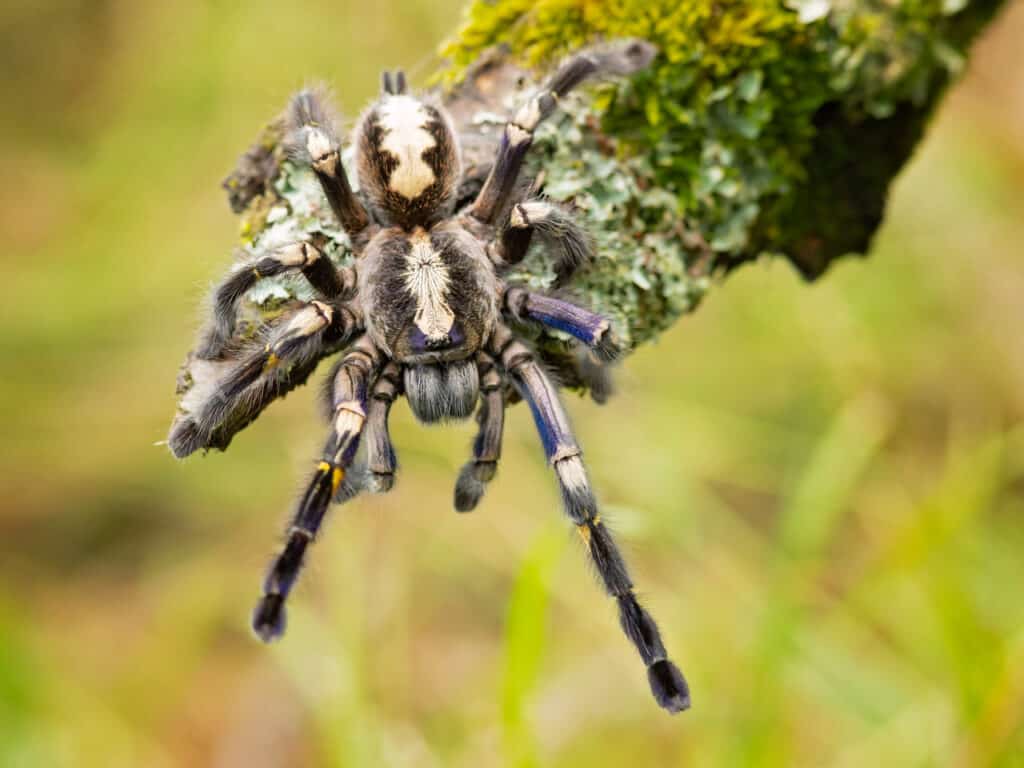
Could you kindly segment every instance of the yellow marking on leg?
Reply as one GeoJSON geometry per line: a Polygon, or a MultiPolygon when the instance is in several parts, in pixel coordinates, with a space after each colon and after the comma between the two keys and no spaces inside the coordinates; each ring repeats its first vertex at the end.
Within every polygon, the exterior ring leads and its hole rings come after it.
{"type": "Polygon", "coordinates": [[[257,267],[256,269],[255,266],[252,270],[253,275],[258,279],[262,278],[262,276],[260,272],[257,267]]]}
{"type": "Polygon", "coordinates": [[[335,467],[332,474],[332,496],[337,493],[339,487],[345,476],[345,472],[343,468],[339,467],[335,467]]]}
{"type": "Polygon", "coordinates": [[[582,540],[589,546],[591,539],[591,531],[588,523],[577,524],[577,530],[582,540]]]}
{"type": "Polygon", "coordinates": [[[268,356],[267,360],[264,366],[264,372],[268,371],[272,369],[277,366],[280,361],[280,359],[275,353],[271,352],[268,356]]]}
{"type": "Polygon", "coordinates": [[[331,464],[326,461],[320,461],[317,467],[317,471],[324,472],[328,472],[331,468],[331,464]]]}
{"type": "Polygon", "coordinates": [[[601,517],[600,513],[597,513],[591,520],[592,523],[595,527],[601,524],[601,517]]]}

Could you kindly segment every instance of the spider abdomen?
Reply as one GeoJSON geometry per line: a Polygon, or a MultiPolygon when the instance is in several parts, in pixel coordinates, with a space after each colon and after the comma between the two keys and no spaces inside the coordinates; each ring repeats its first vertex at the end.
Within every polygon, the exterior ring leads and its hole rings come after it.
{"type": "Polygon", "coordinates": [[[449,363],[415,365],[404,369],[404,385],[406,398],[415,417],[423,423],[434,423],[468,418],[473,412],[479,396],[479,377],[477,363],[473,358],[449,363]]]}

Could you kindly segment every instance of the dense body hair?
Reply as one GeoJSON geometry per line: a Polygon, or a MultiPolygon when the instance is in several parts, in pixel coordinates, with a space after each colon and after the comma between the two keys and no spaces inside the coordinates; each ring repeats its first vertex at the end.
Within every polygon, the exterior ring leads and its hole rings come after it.
{"type": "Polygon", "coordinates": [[[414,414],[422,423],[429,423],[465,419],[471,416],[479,398],[479,374],[475,361],[464,361],[450,363],[426,364],[407,367],[404,373],[405,395],[414,414]]]}
{"type": "Polygon", "coordinates": [[[358,180],[373,215],[380,223],[409,229],[416,226],[427,227],[451,215],[461,171],[460,157],[452,122],[442,106],[425,103],[409,95],[387,95],[368,109],[360,119],[356,138],[358,180]]]}
{"type": "Polygon", "coordinates": [[[396,228],[383,229],[367,245],[359,275],[359,291],[364,303],[367,332],[378,346],[395,359],[405,363],[450,361],[470,357],[491,333],[499,319],[499,281],[483,245],[456,222],[442,222],[429,231],[418,228],[409,233],[396,228]]]}

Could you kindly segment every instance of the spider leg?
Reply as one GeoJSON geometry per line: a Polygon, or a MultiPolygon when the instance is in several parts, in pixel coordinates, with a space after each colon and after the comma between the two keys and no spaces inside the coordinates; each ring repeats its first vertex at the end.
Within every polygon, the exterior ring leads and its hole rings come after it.
{"type": "Polygon", "coordinates": [[[320,460],[301,497],[288,532],[284,548],[272,564],[264,583],[263,594],[253,613],[253,629],[266,643],[279,637],[285,630],[285,601],[294,584],[302,565],[307,548],[317,535],[328,508],[340,489],[357,450],[366,419],[367,394],[371,377],[378,366],[378,353],[368,341],[352,348],[343,358],[334,375],[333,395],[334,417],[330,433],[320,460]]]}
{"type": "Polygon", "coordinates": [[[238,302],[260,279],[280,275],[288,272],[301,271],[319,298],[329,300],[353,294],[356,287],[356,272],[352,267],[336,269],[329,259],[315,246],[308,242],[297,242],[239,267],[230,274],[215,291],[213,302],[213,319],[199,346],[197,356],[203,359],[216,359],[222,356],[235,331],[238,302]]]}
{"type": "MultiPolygon", "coordinates": [[[[345,479],[335,495],[335,503],[347,501],[362,492],[383,493],[390,491],[393,486],[397,459],[390,437],[388,422],[391,406],[402,391],[401,370],[397,363],[390,362],[385,365],[374,382],[367,407],[367,417],[360,443],[365,449],[365,454],[346,473],[345,479]]],[[[326,380],[327,385],[324,389],[325,412],[329,418],[333,411],[335,375],[344,363],[344,357],[333,368],[326,380]]]]}
{"type": "Polygon", "coordinates": [[[575,371],[579,379],[589,392],[591,399],[598,404],[605,404],[615,392],[615,385],[611,373],[609,365],[588,349],[578,346],[574,355],[575,371]]]}
{"type": "Polygon", "coordinates": [[[669,660],[654,619],[638,602],[626,565],[599,513],[581,456],[581,451],[573,435],[554,386],[527,349],[503,326],[493,336],[492,345],[501,365],[530,407],[546,453],[559,482],[565,513],[577,528],[607,592],[617,601],[622,629],[635,646],[646,667],[652,692],[659,705],[673,713],[687,709],[691,705],[687,683],[678,668],[669,660]]]}
{"type": "Polygon", "coordinates": [[[274,399],[305,380],[322,358],[343,346],[361,326],[360,319],[348,304],[330,305],[316,300],[299,308],[274,325],[265,327],[260,333],[267,340],[261,345],[255,345],[241,356],[237,364],[224,376],[215,382],[212,389],[187,416],[176,421],[167,440],[175,457],[182,458],[201,448],[224,447],[232,435],[250,422],[274,399]],[[230,434],[220,434],[222,428],[230,428],[230,434]]]}
{"type": "Polygon", "coordinates": [[[470,209],[470,214],[480,221],[494,225],[502,210],[506,210],[516,190],[521,169],[538,125],[555,111],[560,99],[588,78],[600,72],[611,74],[630,74],[648,65],[653,57],[654,49],[649,43],[633,40],[582,52],[568,59],[516,114],[506,125],[494,164],[477,198],[470,209]]]}
{"type": "Polygon", "coordinates": [[[496,266],[500,268],[519,263],[526,256],[534,231],[556,248],[557,254],[555,263],[556,287],[564,284],[576,271],[579,267],[590,261],[593,255],[593,243],[589,236],[562,207],[546,201],[534,200],[515,205],[510,212],[508,225],[504,228],[489,252],[496,266]]]}
{"type": "Polygon", "coordinates": [[[356,245],[360,242],[370,223],[369,215],[351,188],[341,160],[340,142],[335,129],[333,120],[318,94],[305,89],[294,96],[289,109],[289,144],[294,155],[312,167],[335,214],[342,226],[356,245]]]}
{"type": "Polygon", "coordinates": [[[491,357],[482,352],[477,355],[480,378],[481,403],[477,415],[479,429],[473,444],[473,458],[463,466],[457,480],[454,495],[454,506],[458,512],[467,512],[473,510],[482,498],[487,483],[493,479],[500,456],[504,424],[505,405],[500,376],[491,357]]]}
{"type": "Polygon", "coordinates": [[[394,484],[394,476],[397,464],[396,456],[390,436],[388,420],[391,407],[401,391],[401,373],[398,365],[391,362],[384,367],[373,387],[368,408],[364,437],[366,448],[367,489],[375,493],[384,493],[390,491],[394,484]]]}
{"type": "Polygon", "coordinates": [[[503,301],[505,310],[516,319],[533,321],[569,334],[585,344],[602,360],[606,362],[614,360],[620,352],[608,319],[568,301],[516,287],[510,287],[504,292],[503,301]]]}

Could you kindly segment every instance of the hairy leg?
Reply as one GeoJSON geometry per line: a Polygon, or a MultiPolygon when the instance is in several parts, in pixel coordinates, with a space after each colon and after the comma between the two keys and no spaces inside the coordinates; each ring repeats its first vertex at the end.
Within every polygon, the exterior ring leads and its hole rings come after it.
{"type": "Polygon", "coordinates": [[[568,59],[505,126],[494,165],[470,211],[473,217],[487,224],[497,224],[502,211],[507,209],[516,191],[520,172],[537,126],[555,111],[559,100],[586,79],[600,72],[616,75],[630,74],[647,66],[653,57],[655,49],[648,43],[636,41],[623,41],[582,52],[568,59]]]}
{"type": "Polygon", "coordinates": [[[225,353],[235,332],[238,302],[260,279],[297,271],[304,275],[319,299],[331,300],[350,297],[356,289],[356,274],[353,268],[338,269],[310,242],[297,242],[247,264],[240,265],[219,285],[214,294],[212,320],[198,348],[197,356],[202,359],[217,359],[225,353]]]}
{"type": "MultiPolygon", "coordinates": [[[[397,363],[387,362],[377,376],[368,400],[366,420],[360,442],[364,449],[363,455],[346,471],[345,478],[335,496],[335,502],[342,503],[363,492],[382,493],[390,491],[393,485],[397,459],[391,440],[388,422],[391,406],[401,393],[401,369],[397,363]]],[[[326,380],[323,393],[324,411],[329,420],[333,412],[335,397],[335,383],[338,371],[345,362],[343,358],[335,364],[326,380]]]]}
{"type": "Polygon", "coordinates": [[[622,629],[636,648],[647,669],[651,690],[658,704],[673,714],[691,706],[688,685],[677,667],[669,660],[654,619],[638,602],[625,562],[600,516],[578,446],[554,386],[526,348],[512,337],[508,329],[500,328],[494,339],[494,350],[502,366],[531,408],[545,451],[558,479],[565,513],[577,528],[606,590],[617,601],[622,629]]]}
{"type": "Polygon", "coordinates": [[[510,211],[508,224],[502,231],[500,236],[489,250],[492,260],[500,268],[518,263],[525,257],[535,232],[554,248],[557,254],[555,262],[556,286],[564,285],[578,268],[590,261],[593,255],[593,243],[586,231],[578,225],[569,213],[559,206],[546,201],[535,200],[517,204],[510,211]]]}
{"type": "Polygon", "coordinates": [[[357,314],[347,305],[331,305],[315,301],[301,307],[261,332],[265,342],[243,351],[236,365],[222,378],[217,381],[205,399],[197,405],[190,415],[175,422],[168,439],[170,447],[175,456],[182,458],[201,448],[211,447],[217,439],[225,439],[216,432],[229,422],[236,431],[247,424],[274,399],[305,379],[320,359],[338,350],[359,330],[361,323],[357,314]]]}
{"type": "Polygon", "coordinates": [[[504,424],[505,405],[500,376],[491,357],[485,353],[479,353],[477,357],[480,380],[481,403],[476,417],[479,427],[473,446],[473,458],[463,466],[457,480],[454,496],[454,506],[458,512],[467,512],[473,510],[482,498],[487,483],[493,479],[500,456],[504,424]]]}
{"type": "Polygon", "coordinates": [[[264,582],[263,594],[253,614],[253,630],[266,642],[283,635],[286,623],[285,602],[301,569],[307,548],[317,535],[328,508],[342,487],[346,472],[355,455],[366,419],[367,394],[370,381],[379,362],[376,350],[368,343],[358,343],[346,354],[335,373],[333,390],[334,412],[331,429],[321,458],[300,500],[287,535],[285,546],[273,563],[264,582]]]}
{"type": "Polygon", "coordinates": [[[289,146],[294,156],[312,167],[336,216],[358,250],[365,240],[370,221],[367,211],[352,190],[341,160],[340,141],[337,135],[333,118],[324,105],[322,96],[311,90],[303,90],[293,97],[289,111],[289,146]]]}
{"type": "Polygon", "coordinates": [[[516,287],[508,287],[503,296],[504,309],[515,319],[533,321],[567,333],[585,344],[602,360],[607,362],[615,359],[620,351],[607,318],[583,308],[571,302],[516,287]]]}
{"type": "Polygon", "coordinates": [[[375,493],[382,493],[390,491],[394,484],[394,477],[397,464],[396,455],[390,436],[388,421],[391,407],[401,391],[401,374],[399,366],[392,362],[384,367],[373,388],[370,399],[364,436],[366,447],[366,489],[375,493]]]}
{"type": "Polygon", "coordinates": [[[593,401],[599,404],[605,404],[615,391],[615,386],[611,371],[611,366],[607,362],[603,361],[589,349],[582,347],[577,347],[574,354],[575,371],[580,381],[586,386],[593,401]]]}

